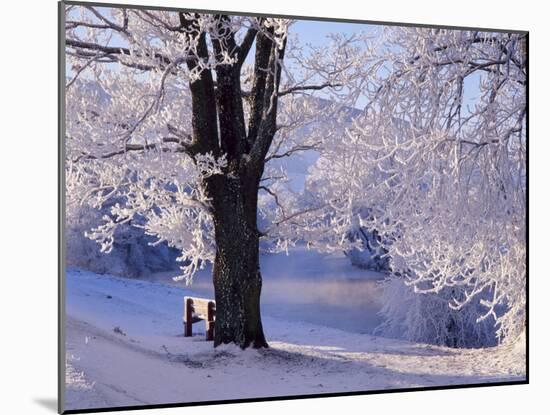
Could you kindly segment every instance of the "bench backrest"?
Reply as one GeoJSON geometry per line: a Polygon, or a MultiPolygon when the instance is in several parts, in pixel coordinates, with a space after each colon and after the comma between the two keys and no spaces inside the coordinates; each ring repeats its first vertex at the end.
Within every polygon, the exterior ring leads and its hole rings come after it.
{"type": "Polygon", "coordinates": [[[207,320],[209,316],[209,307],[215,316],[215,302],[212,300],[201,298],[194,297],[190,297],[186,296],[184,299],[184,304],[189,305],[193,314],[202,319],[207,320]]]}

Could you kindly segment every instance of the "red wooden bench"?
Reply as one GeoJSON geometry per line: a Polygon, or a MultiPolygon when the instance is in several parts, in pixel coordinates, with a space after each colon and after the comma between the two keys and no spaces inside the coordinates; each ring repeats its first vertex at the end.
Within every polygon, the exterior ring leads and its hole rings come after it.
{"type": "Polygon", "coordinates": [[[214,300],[201,298],[191,297],[186,296],[184,299],[184,312],[183,316],[184,328],[184,337],[192,337],[192,325],[197,322],[204,320],[206,324],[206,340],[211,342],[214,338],[214,327],[216,306],[214,300]]]}

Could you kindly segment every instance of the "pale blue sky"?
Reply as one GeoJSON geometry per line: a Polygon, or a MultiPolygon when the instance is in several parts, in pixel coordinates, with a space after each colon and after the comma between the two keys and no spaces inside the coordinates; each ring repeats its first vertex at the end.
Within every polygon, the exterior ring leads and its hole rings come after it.
{"type": "Polygon", "coordinates": [[[349,34],[358,33],[362,31],[368,31],[373,29],[376,25],[351,23],[331,22],[322,21],[300,20],[291,26],[290,33],[296,33],[303,43],[310,43],[316,46],[321,46],[327,43],[326,35],[330,33],[338,33],[349,34]]]}

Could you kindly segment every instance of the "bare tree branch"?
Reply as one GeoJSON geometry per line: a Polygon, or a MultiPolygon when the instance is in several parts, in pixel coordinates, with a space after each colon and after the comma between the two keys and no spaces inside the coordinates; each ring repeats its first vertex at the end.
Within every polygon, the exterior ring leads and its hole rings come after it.
{"type": "Polygon", "coordinates": [[[325,88],[334,88],[344,86],[341,84],[333,84],[329,82],[317,85],[311,85],[295,86],[279,92],[278,95],[279,97],[300,91],[315,90],[321,90],[325,88]]]}
{"type": "Polygon", "coordinates": [[[320,142],[309,145],[299,145],[295,146],[288,150],[282,153],[276,153],[269,156],[265,158],[266,162],[267,162],[272,159],[276,159],[281,158],[288,157],[298,152],[318,149],[321,143],[320,142]]]}
{"type": "Polygon", "coordinates": [[[276,204],[281,211],[281,212],[285,218],[286,214],[284,208],[284,207],[280,202],[277,194],[272,190],[265,186],[262,185],[257,189],[265,191],[267,193],[272,196],[276,204]]]}
{"type": "Polygon", "coordinates": [[[181,147],[175,149],[168,147],[162,147],[157,144],[152,143],[150,144],[133,144],[129,143],[122,149],[114,151],[100,155],[86,154],[82,154],[74,159],[73,162],[77,162],[81,160],[87,160],[106,159],[132,152],[150,150],[159,149],[164,152],[186,152],[186,144],[181,142],[181,140],[177,137],[163,137],[162,140],[163,143],[175,143],[180,145],[181,147]]]}
{"type": "Polygon", "coordinates": [[[239,48],[237,53],[238,57],[237,65],[242,66],[252,46],[257,34],[258,30],[254,28],[249,28],[239,48]]]}

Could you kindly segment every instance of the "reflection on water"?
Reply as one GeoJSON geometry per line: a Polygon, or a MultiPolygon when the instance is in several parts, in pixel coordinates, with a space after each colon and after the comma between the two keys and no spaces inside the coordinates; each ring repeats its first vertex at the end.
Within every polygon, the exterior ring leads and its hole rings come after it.
{"type": "MultiPolygon", "coordinates": [[[[381,309],[379,280],[383,278],[383,274],[358,269],[351,266],[347,258],[343,257],[328,256],[312,252],[300,250],[292,252],[287,256],[283,254],[262,256],[261,265],[263,278],[262,303],[262,313],[273,317],[306,322],[341,329],[347,331],[370,334],[381,321],[378,311],[381,309]]],[[[196,276],[191,286],[187,287],[202,297],[214,298],[210,269],[206,269],[196,276]]],[[[151,277],[156,281],[184,286],[185,282],[173,282],[171,278],[174,274],[160,273],[151,277]]]]}
{"type": "Polygon", "coordinates": [[[293,319],[359,333],[370,333],[381,321],[377,313],[381,307],[378,294],[379,288],[376,281],[343,279],[336,281],[292,281],[284,280],[265,284],[265,288],[262,309],[265,314],[280,318],[293,319]]]}

